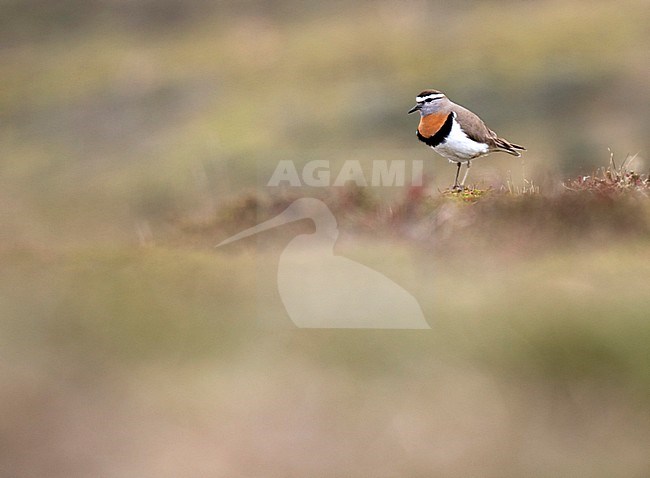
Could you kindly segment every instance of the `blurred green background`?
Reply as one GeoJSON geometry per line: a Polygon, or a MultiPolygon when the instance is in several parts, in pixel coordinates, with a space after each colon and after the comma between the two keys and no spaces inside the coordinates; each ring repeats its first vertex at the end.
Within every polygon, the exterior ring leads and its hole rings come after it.
{"type": "MultiPolygon", "coordinates": [[[[225,250],[212,248],[219,240],[271,213],[251,198],[256,194],[287,195],[264,187],[279,160],[328,159],[334,166],[346,160],[423,160],[432,191],[452,184],[454,168],[415,140],[416,118],[405,115],[420,90],[436,87],[480,115],[499,135],[527,147],[525,163],[502,154],[474,163],[469,181],[492,187],[532,180],[549,198],[559,193],[562,180],[607,165],[609,147],[617,159],[640,152],[632,167],[645,173],[650,121],[650,4],[647,0],[573,1],[344,2],[161,0],[0,0],[0,477],[245,476],[648,476],[650,436],[650,210],[646,197],[618,202],[497,202],[472,209],[449,203],[401,230],[378,229],[372,236],[345,231],[344,225],[363,213],[360,201],[335,210],[342,232],[337,252],[386,274],[417,297],[432,326],[432,331],[351,331],[294,329],[275,290],[278,255],[300,226],[266,234],[256,250],[251,242],[225,250]],[[422,223],[452,220],[423,242],[422,223]]],[[[367,193],[376,196],[404,196],[400,189],[367,193]]]]}

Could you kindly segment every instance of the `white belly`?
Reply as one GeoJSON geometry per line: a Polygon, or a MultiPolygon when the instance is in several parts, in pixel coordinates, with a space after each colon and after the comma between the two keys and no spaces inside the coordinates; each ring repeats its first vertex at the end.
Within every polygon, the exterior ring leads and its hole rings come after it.
{"type": "Polygon", "coordinates": [[[458,162],[468,161],[488,153],[489,149],[487,144],[474,141],[469,138],[462,130],[454,117],[451,130],[446,140],[433,148],[438,154],[451,161],[458,162]]]}

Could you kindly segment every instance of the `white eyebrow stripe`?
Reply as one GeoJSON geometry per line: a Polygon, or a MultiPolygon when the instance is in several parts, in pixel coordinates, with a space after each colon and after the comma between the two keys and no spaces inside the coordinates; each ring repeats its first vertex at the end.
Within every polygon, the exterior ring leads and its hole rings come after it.
{"type": "Polygon", "coordinates": [[[439,99],[445,96],[443,95],[445,94],[429,94],[431,95],[424,96],[420,96],[416,97],[416,102],[422,102],[426,100],[427,99],[439,99]]]}

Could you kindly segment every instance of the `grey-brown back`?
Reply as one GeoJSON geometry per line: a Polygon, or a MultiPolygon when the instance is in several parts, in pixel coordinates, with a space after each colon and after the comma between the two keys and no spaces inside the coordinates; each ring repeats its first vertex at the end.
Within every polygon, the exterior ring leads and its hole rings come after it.
{"type": "Polygon", "coordinates": [[[456,114],[456,119],[464,133],[471,139],[478,142],[487,144],[491,151],[502,151],[517,156],[522,156],[518,151],[525,150],[524,147],[511,143],[505,139],[499,138],[497,134],[486,126],[484,122],[477,115],[465,108],[448,100],[449,102],[449,110],[456,114]]]}

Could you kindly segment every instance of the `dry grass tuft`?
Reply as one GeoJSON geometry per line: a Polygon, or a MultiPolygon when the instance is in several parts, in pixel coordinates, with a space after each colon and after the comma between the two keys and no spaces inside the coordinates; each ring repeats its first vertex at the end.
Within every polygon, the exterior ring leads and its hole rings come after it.
{"type": "Polygon", "coordinates": [[[571,191],[587,191],[608,196],[617,195],[623,193],[640,193],[646,196],[650,196],[650,178],[648,174],[643,175],[629,168],[638,155],[631,156],[627,156],[618,167],[611,152],[609,165],[605,168],[600,168],[590,176],[583,176],[565,181],[564,186],[571,191]]]}

